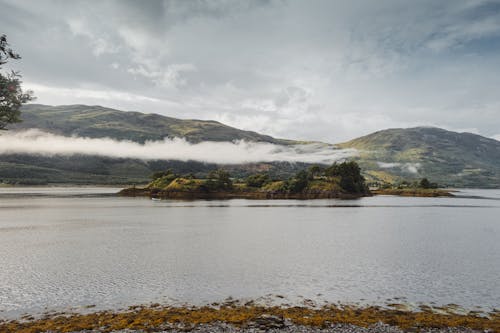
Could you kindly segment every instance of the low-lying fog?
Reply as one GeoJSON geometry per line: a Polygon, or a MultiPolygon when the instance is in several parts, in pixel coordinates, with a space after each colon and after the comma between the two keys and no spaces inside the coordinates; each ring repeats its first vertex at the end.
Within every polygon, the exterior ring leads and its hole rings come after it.
{"type": "Polygon", "coordinates": [[[358,154],[355,149],[338,149],[331,145],[316,143],[296,145],[279,145],[262,142],[237,141],[231,142],[220,142],[208,141],[197,143],[191,143],[181,138],[166,139],[159,141],[148,141],[142,144],[131,141],[120,141],[109,138],[67,137],[32,129],[31,130],[15,132],[5,132],[0,135],[0,154],[37,154],[46,156],[83,154],[123,158],[134,158],[147,160],[158,159],[167,160],[196,161],[212,163],[232,164],[279,161],[317,163],[332,163],[358,154]]]}

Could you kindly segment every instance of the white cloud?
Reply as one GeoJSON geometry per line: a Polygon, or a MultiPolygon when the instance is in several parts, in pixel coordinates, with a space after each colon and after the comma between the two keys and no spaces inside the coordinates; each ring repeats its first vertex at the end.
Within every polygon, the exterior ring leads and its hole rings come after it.
{"type": "Polygon", "coordinates": [[[179,138],[167,139],[160,141],[151,141],[141,144],[130,141],[119,141],[107,138],[66,137],[47,133],[36,130],[29,130],[20,132],[7,132],[0,135],[0,154],[8,154],[17,153],[45,155],[49,156],[82,154],[114,157],[121,158],[134,158],[148,160],[156,159],[188,161],[188,160],[222,164],[237,164],[255,162],[285,161],[290,162],[331,163],[342,160],[357,154],[355,149],[339,149],[322,144],[316,144],[285,146],[259,142],[236,141],[232,142],[211,142],[207,141],[194,144],[179,138]]]}
{"type": "Polygon", "coordinates": [[[377,163],[380,168],[387,169],[398,168],[404,171],[414,174],[418,174],[421,167],[421,163],[395,163],[377,162],[377,163]]]}
{"type": "Polygon", "coordinates": [[[274,101],[270,99],[259,100],[251,99],[245,99],[247,100],[243,100],[240,106],[243,109],[247,109],[260,111],[267,112],[276,112],[277,108],[274,101]]]}
{"type": "Polygon", "coordinates": [[[158,86],[165,88],[179,88],[187,84],[187,80],[184,76],[183,73],[196,71],[196,67],[192,64],[170,64],[164,69],[158,70],[154,70],[148,69],[144,66],[140,65],[136,67],[130,68],[127,71],[132,74],[142,76],[150,79],[158,86]]]}
{"type": "Polygon", "coordinates": [[[186,85],[187,79],[183,75],[183,73],[196,71],[196,67],[192,64],[171,64],[166,67],[166,69],[162,72],[160,76],[155,82],[160,85],[166,87],[180,87],[186,85]]]}
{"type": "Polygon", "coordinates": [[[71,18],[67,19],[67,23],[70,29],[74,36],[82,36],[86,38],[91,46],[93,55],[97,57],[103,54],[111,54],[119,52],[119,48],[107,39],[94,33],[88,28],[88,24],[81,18],[71,18]]]}
{"type": "MultiPolygon", "coordinates": [[[[160,102],[160,100],[146,96],[138,95],[126,92],[116,91],[105,89],[79,88],[68,88],[48,86],[29,82],[25,85],[38,93],[37,95],[52,99],[55,97],[60,99],[66,101],[68,97],[73,99],[76,103],[81,99],[104,102],[117,100],[126,101],[160,102]]],[[[61,104],[67,104],[66,102],[61,104]]]]}

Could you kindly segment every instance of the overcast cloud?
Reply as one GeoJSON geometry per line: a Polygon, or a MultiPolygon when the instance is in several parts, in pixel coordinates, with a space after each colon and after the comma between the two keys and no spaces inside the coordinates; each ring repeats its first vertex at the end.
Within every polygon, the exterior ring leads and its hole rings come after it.
{"type": "Polygon", "coordinates": [[[8,65],[23,72],[26,87],[35,90],[39,104],[96,104],[121,109],[155,113],[184,118],[214,119],[236,127],[287,138],[339,142],[383,128],[432,125],[455,130],[475,132],[489,137],[500,136],[500,1],[370,0],[333,1],[99,1],[0,0],[0,33],[6,33],[13,48],[23,56],[22,60],[8,65]]]}

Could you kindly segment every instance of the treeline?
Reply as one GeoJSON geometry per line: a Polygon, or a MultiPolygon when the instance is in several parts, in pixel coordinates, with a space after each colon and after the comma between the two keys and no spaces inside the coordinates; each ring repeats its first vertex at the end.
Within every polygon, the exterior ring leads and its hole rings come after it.
{"type": "Polygon", "coordinates": [[[386,183],[379,187],[383,189],[436,189],[440,187],[439,184],[435,182],[431,182],[429,179],[424,177],[423,179],[411,181],[405,180],[392,184],[390,183],[386,183]]]}
{"type": "Polygon", "coordinates": [[[365,179],[361,174],[361,169],[355,161],[349,161],[351,162],[335,163],[327,167],[323,167],[318,165],[314,165],[299,171],[290,177],[284,178],[273,177],[267,173],[258,173],[252,174],[243,179],[234,177],[227,171],[223,169],[219,169],[209,172],[205,178],[197,179],[194,174],[186,174],[184,175],[176,174],[170,170],[162,172],[157,172],[152,175],[152,181],[149,186],[151,187],[164,188],[173,182],[181,183],[192,189],[192,185],[197,185],[197,190],[210,191],[259,190],[280,193],[301,193],[311,189],[314,185],[314,189],[318,191],[325,190],[331,190],[332,186],[324,186],[333,184],[342,192],[359,194],[368,193],[368,189],[365,183],[365,179]]]}
{"type": "Polygon", "coordinates": [[[56,183],[79,184],[147,184],[152,173],[161,172],[168,169],[179,175],[187,175],[191,174],[196,178],[206,178],[211,171],[220,167],[229,172],[234,179],[243,179],[252,174],[263,171],[274,179],[285,179],[291,177],[300,170],[307,168],[309,164],[301,163],[277,162],[217,166],[217,164],[192,161],[158,160],[144,161],[136,159],[113,158],[100,156],[78,155],[64,156],[60,155],[50,156],[19,154],[5,154],[0,156],[0,183],[19,184],[49,184],[56,183]]]}
{"type": "MultiPolygon", "coordinates": [[[[328,167],[322,167],[318,165],[314,165],[305,170],[301,170],[292,177],[283,181],[280,191],[294,193],[300,193],[309,186],[312,181],[317,180],[328,182],[334,181],[339,183],[340,187],[346,192],[353,193],[366,193],[367,189],[364,178],[361,174],[361,169],[355,161],[339,163],[335,163],[328,167]]],[[[266,174],[256,174],[247,177],[245,181],[247,186],[252,187],[261,187],[274,181],[266,174]]]]}

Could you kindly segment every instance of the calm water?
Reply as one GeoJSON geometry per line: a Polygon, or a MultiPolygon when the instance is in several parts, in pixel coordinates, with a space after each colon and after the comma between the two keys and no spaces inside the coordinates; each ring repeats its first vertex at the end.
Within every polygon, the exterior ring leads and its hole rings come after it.
{"type": "Polygon", "coordinates": [[[285,300],[296,301],[303,297],[318,301],[384,303],[388,298],[402,297],[403,301],[444,304],[455,303],[466,307],[481,306],[487,308],[500,306],[500,190],[472,190],[460,192],[465,198],[407,198],[382,196],[350,201],[330,200],[296,201],[153,201],[143,198],[122,198],[111,196],[115,188],[0,188],[0,317],[27,312],[39,312],[45,309],[65,309],[95,304],[100,308],[113,308],[152,301],[202,303],[222,300],[229,296],[236,298],[256,298],[270,294],[287,296],[285,300]]]}

